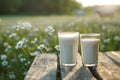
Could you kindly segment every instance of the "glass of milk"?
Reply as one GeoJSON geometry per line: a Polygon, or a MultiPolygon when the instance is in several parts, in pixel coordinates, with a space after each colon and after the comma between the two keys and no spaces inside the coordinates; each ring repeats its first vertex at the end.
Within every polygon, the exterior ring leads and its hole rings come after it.
{"type": "Polygon", "coordinates": [[[97,66],[98,62],[98,58],[99,46],[100,38],[100,34],[96,33],[92,33],[88,34],[80,34],[80,39],[81,49],[82,57],[82,61],[85,66],[97,66]]]}
{"type": "Polygon", "coordinates": [[[78,52],[78,44],[79,36],[79,32],[58,32],[58,36],[60,48],[60,60],[62,61],[60,61],[62,65],[67,66],[75,66],[77,62],[77,58],[76,60],[78,52]]]}

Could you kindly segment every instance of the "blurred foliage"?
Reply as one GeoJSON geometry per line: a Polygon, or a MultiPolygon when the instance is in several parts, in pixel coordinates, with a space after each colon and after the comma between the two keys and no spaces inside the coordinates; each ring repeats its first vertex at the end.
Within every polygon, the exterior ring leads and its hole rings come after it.
{"type": "Polygon", "coordinates": [[[21,14],[24,13],[29,13],[33,14],[35,13],[39,14],[37,13],[42,14],[63,14],[70,13],[74,10],[72,9],[80,9],[81,6],[82,5],[74,0],[1,0],[0,5],[0,14],[14,14],[18,13],[16,14],[21,13],[21,14]]]}

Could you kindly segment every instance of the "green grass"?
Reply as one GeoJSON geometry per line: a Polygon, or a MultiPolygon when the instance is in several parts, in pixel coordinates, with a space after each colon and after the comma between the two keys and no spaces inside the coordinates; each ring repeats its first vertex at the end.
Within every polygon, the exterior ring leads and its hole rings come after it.
{"type": "MultiPolygon", "coordinates": [[[[107,51],[116,50],[114,51],[120,50],[120,20],[119,18],[111,19],[101,19],[94,17],[88,17],[68,16],[0,16],[1,21],[0,22],[0,67],[0,80],[23,80],[25,75],[29,68],[36,54],[37,55],[43,53],[47,53],[51,52],[54,53],[59,54],[59,52],[55,47],[57,44],[58,46],[58,40],[57,33],[61,31],[76,31],[80,33],[100,33],[101,35],[100,51],[107,51]],[[13,28],[13,26],[15,27],[17,28],[13,28]]],[[[79,53],[80,51],[80,46],[79,48],[79,53]]]]}

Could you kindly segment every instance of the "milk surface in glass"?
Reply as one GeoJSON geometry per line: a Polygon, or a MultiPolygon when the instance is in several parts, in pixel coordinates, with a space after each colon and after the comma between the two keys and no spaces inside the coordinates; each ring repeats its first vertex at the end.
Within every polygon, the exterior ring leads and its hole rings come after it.
{"type": "Polygon", "coordinates": [[[100,39],[98,38],[93,38],[95,37],[90,38],[90,36],[87,38],[82,38],[82,36],[80,40],[81,42],[81,46],[82,60],[84,65],[89,66],[96,66],[98,63],[98,59],[99,45],[100,39]]]}
{"type": "Polygon", "coordinates": [[[60,54],[61,62],[67,64],[76,64],[77,60],[76,58],[78,51],[78,41],[79,37],[78,39],[79,35],[79,32],[59,32],[58,34],[59,40],[60,50],[60,54]]]}

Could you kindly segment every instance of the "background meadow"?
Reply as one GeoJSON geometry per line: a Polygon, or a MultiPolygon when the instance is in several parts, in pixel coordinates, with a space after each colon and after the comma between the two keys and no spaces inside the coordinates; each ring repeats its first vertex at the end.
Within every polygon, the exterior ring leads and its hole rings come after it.
{"type": "MultiPolygon", "coordinates": [[[[100,33],[101,35],[100,51],[103,52],[108,51],[112,51],[112,50],[116,51],[120,50],[120,20],[119,18],[111,19],[101,19],[94,17],[95,18],[90,17],[72,16],[27,16],[28,17],[22,16],[1,16],[0,21],[0,80],[23,80],[35,56],[44,53],[50,53],[59,54],[59,50],[58,39],[57,33],[63,31],[76,31],[80,33],[100,33]]],[[[79,53],[80,51],[80,46],[79,48],[79,53]]]]}

